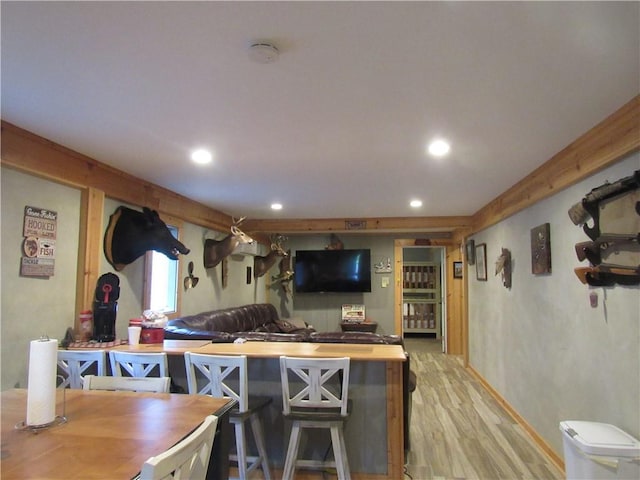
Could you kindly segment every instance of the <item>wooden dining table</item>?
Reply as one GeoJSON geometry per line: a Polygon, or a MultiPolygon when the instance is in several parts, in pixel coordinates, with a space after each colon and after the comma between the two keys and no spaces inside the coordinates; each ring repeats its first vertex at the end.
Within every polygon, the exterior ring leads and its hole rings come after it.
{"type": "Polygon", "coordinates": [[[101,479],[132,478],[136,476],[147,459],[166,450],[190,433],[210,414],[218,416],[218,430],[213,449],[208,478],[219,479],[228,478],[229,425],[227,412],[236,404],[233,400],[197,395],[75,390],[57,391],[56,414],[62,414],[64,396],[64,413],[67,421],[38,431],[21,428],[26,415],[27,389],[14,389],[0,393],[1,409],[0,477],[4,480],[13,479],[101,479]]]}

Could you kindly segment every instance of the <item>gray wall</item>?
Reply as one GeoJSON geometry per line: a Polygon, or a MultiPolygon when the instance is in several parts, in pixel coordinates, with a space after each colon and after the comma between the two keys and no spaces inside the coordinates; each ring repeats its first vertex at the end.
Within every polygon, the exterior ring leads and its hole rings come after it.
{"type": "MultiPolygon", "coordinates": [[[[272,286],[270,300],[280,311],[282,317],[286,318],[291,317],[300,318],[311,324],[318,331],[340,331],[341,309],[343,304],[364,304],[366,317],[378,323],[377,333],[394,334],[394,272],[377,274],[372,265],[372,291],[368,293],[313,293],[295,294],[292,281],[290,288],[293,293],[285,296],[276,285],[272,286]],[[389,282],[387,287],[382,287],[382,280],[386,277],[389,282]]],[[[380,235],[339,233],[338,236],[343,243],[345,249],[371,249],[371,265],[390,259],[394,269],[394,239],[399,238],[414,238],[416,235],[380,235]]],[[[287,249],[290,248],[295,261],[296,250],[322,250],[330,243],[330,234],[315,234],[311,235],[291,235],[285,244],[287,249]]],[[[403,249],[404,261],[429,261],[440,262],[442,248],[425,247],[409,247],[403,249]]],[[[277,265],[270,274],[274,276],[277,272],[277,265]]]]}
{"type": "MultiPolygon", "coordinates": [[[[77,259],[78,255],[81,194],[79,190],[1,167],[1,207],[2,303],[0,308],[1,334],[1,390],[16,387],[26,388],[29,342],[44,335],[61,340],[67,328],[74,326],[77,259]],[[23,235],[23,212],[26,205],[45,208],[58,212],[58,230],[54,276],[47,278],[21,277],[19,273],[23,235]]],[[[228,287],[222,288],[221,265],[205,270],[202,264],[204,238],[222,238],[226,233],[213,231],[185,223],[181,233],[181,241],[192,250],[181,262],[180,287],[187,272],[188,260],[194,261],[194,275],[200,278],[197,288],[182,292],[182,315],[231,306],[266,301],[264,277],[246,284],[246,266],[253,266],[253,256],[229,256],[228,287]]],[[[121,287],[116,324],[116,333],[119,338],[125,338],[129,318],[138,317],[142,314],[144,262],[142,257],[117,272],[121,287]]],[[[106,199],[103,220],[105,227],[111,214],[122,202],[106,199]]],[[[100,274],[113,271],[103,255],[100,267],[100,274]]]]}
{"type": "MultiPolygon", "coordinates": [[[[365,316],[378,323],[378,333],[390,334],[394,332],[393,311],[394,294],[393,279],[393,273],[375,274],[372,269],[372,291],[368,293],[318,293],[292,294],[285,298],[279,289],[275,294],[271,293],[271,302],[279,308],[283,317],[292,317],[301,318],[312,325],[318,331],[340,331],[340,323],[343,304],[365,304],[365,316]],[[389,277],[389,286],[382,288],[382,280],[384,276],[389,277]]],[[[367,248],[371,250],[371,259],[373,265],[390,257],[393,263],[394,240],[392,236],[381,236],[338,234],[339,238],[343,243],[345,249],[367,248]]],[[[324,249],[329,243],[329,234],[321,235],[290,236],[285,245],[290,249],[294,258],[297,250],[305,250],[324,249]]],[[[289,287],[294,291],[293,282],[289,287]]]]}
{"type": "Polygon", "coordinates": [[[562,438],[557,424],[563,420],[588,420],[614,424],[636,437],[640,438],[640,296],[638,287],[597,288],[582,284],[574,273],[574,268],[586,265],[579,262],[574,251],[574,245],[589,238],[570,221],[567,211],[587,193],[607,180],[614,181],[630,175],[640,167],[640,156],[636,154],[602,172],[474,236],[475,243],[487,243],[488,282],[477,282],[474,267],[469,270],[469,335],[470,363],[558,453],[562,453],[562,438]],[[530,229],[547,222],[551,225],[552,274],[534,276],[531,271],[530,229]],[[510,248],[513,260],[513,287],[508,291],[493,270],[501,248],[510,248]],[[592,291],[598,295],[598,308],[590,308],[589,295],[592,291]]]}
{"type": "Polygon", "coordinates": [[[73,325],[74,318],[79,231],[80,199],[81,195],[79,190],[44,181],[6,168],[1,168],[1,259],[1,308],[0,312],[1,330],[2,390],[15,387],[26,387],[29,342],[43,335],[58,339],[63,337],[67,327],[73,325]],[[20,277],[20,264],[22,253],[24,208],[28,205],[58,212],[55,265],[54,275],[50,277],[20,277]]]}

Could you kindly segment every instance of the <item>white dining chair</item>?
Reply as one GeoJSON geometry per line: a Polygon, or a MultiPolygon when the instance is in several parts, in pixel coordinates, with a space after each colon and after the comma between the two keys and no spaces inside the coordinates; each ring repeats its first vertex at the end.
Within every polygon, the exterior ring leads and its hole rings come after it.
{"type": "Polygon", "coordinates": [[[102,390],[125,391],[144,392],[169,393],[170,385],[170,377],[133,377],[103,376],[85,375],[83,389],[86,390],[102,390]]]}
{"type": "Polygon", "coordinates": [[[175,445],[159,455],[150,458],[143,464],[139,478],[141,480],[196,480],[205,479],[213,446],[218,418],[214,414],[206,417],[202,424],[190,434],[175,445]]]}
{"type": "Polygon", "coordinates": [[[266,448],[260,414],[271,402],[271,398],[249,396],[247,365],[247,357],[243,355],[235,356],[210,355],[186,352],[184,355],[189,394],[206,394],[219,398],[223,397],[235,399],[238,404],[229,412],[229,421],[234,425],[236,446],[236,454],[229,456],[231,460],[237,462],[238,466],[239,479],[243,480],[247,479],[249,474],[260,466],[265,480],[271,479],[266,448]],[[247,419],[250,423],[258,454],[253,456],[248,455],[245,427],[247,419]],[[204,377],[206,382],[202,388],[198,388],[198,378],[204,377]]]}
{"type": "Polygon", "coordinates": [[[283,404],[283,417],[292,421],[292,426],[282,478],[286,480],[293,480],[296,467],[319,469],[331,467],[336,469],[339,480],[350,480],[350,474],[343,430],[344,423],[348,417],[348,394],[350,358],[301,358],[280,356],[280,364],[283,404]],[[310,460],[297,458],[302,429],[330,429],[334,460],[310,460]]]}
{"type": "Polygon", "coordinates": [[[122,376],[124,372],[133,377],[146,377],[151,376],[168,377],[168,367],[167,354],[163,352],[161,353],[142,353],[111,350],[109,354],[112,376],[122,376]]]}
{"type": "Polygon", "coordinates": [[[58,388],[62,388],[83,389],[83,375],[90,369],[98,375],[105,375],[106,356],[104,350],[80,351],[58,350],[57,355],[57,364],[60,372],[63,379],[58,388]]]}

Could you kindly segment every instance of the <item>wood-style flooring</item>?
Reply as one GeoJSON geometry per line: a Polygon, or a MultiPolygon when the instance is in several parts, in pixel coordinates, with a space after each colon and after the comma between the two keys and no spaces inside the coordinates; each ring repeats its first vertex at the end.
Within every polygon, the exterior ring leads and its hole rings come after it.
{"type": "MultiPolygon", "coordinates": [[[[524,431],[462,365],[461,357],[441,354],[441,340],[422,338],[405,338],[405,345],[411,356],[411,369],[417,374],[417,387],[412,397],[411,438],[411,449],[408,455],[404,478],[391,480],[512,480],[520,479],[543,480],[560,480],[565,478],[564,473],[557,469],[524,431]]],[[[337,475],[327,472],[302,471],[296,471],[296,480],[334,480],[337,475]]],[[[262,473],[259,469],[249,477],[253,480],[263,479],[262,473]]],[[[272,468],[273,479],[280,478],[281,472],[272,468]]]]}
{"type": "Polygon", "coordinates": [[[417,387],[412,399],[411,438],[411,449],[408,455],[406,469],[406,479],[423,480],[456,479],[480,479],[484,480],[513,479],[559,480],[565,478],[563,473],[546,457],[526,433],[463,367],[461,357],[441,354],[441,341],[427,338],[406,338],[405,345],[411,356],[411,369],[417,374],[417,387]]]}

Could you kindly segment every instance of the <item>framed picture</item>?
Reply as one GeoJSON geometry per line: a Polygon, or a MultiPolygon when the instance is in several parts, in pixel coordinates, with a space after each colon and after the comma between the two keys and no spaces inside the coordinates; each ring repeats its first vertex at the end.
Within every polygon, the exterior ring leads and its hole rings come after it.
{"type": "Polygon", "coordinates": [[[486,244],[480,244],[475,247],[476,274],[477,280],[482,281],[487,281],[486,251],[486,244]]]}
{"type": "Polygon", "coordinates": [[[474,240],[471,239],[466,242],[466,255],[467,263],[472,266],[475,262],[475,245],[474,240]]]}
{"type": "Polygon", "coordinates": [[[541,274],[547,274],[551,273],[551,259],[550,236],[550,223],[546,223],[532,229],[531,230],[531,252],[532,272],[534,275],[541,274]]]}
{"type": "Polygon", "coordinates": [[[453,278],[457,278],[459,279],[463,278],[463,262],[459,261],[454,261],[453,264],[453,278]]]}

